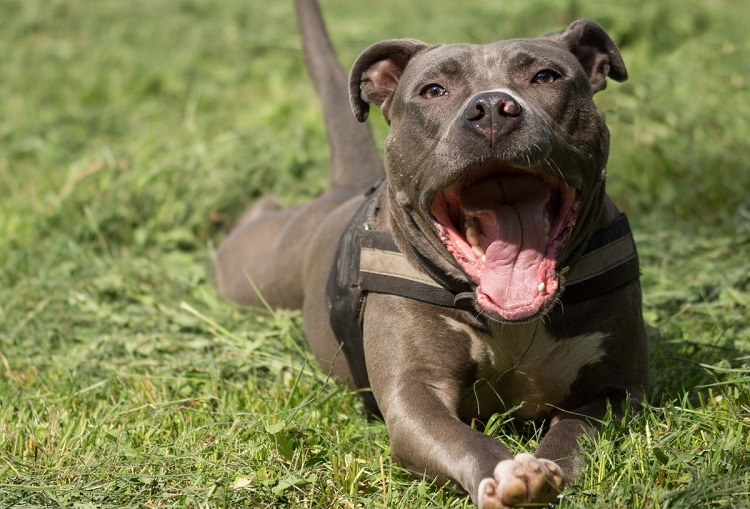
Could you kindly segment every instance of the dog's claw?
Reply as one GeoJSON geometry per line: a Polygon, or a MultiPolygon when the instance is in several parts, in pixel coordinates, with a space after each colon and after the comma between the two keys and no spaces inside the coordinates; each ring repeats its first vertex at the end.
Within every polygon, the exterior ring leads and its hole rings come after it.
{"type": "Polygon", "coordinates": [[[530,454],[523,453],[510,460],[504,460],[496,465],[492,478],[484,478],[479,485],[478,502],[479,509],[506,509],[554,502],[564,485],[564,478],[560,466],[549,460],[536,458],[530,454]]]}

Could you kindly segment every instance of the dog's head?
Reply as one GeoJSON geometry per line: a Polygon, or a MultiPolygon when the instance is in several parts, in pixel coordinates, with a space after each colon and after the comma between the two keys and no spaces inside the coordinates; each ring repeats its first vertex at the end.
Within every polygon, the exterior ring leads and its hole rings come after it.
{"type": "Polygon", "coordinates": [[[540,38],[507,40],[484,46],[468,45],[430,45],[411,39],[382,41],[365,50],[354,64],[349,81],[353,112],[361,122],[367,119],[370,103],[378,105],[391,129],[385,143],[387,190],[394,235],[402,249],[407,244],[454,278],[474,283],[480,311],[494,319],[505,321],[530,320],[550,310],[563,287],[560,272],[568,258],[582,246],[595,224],[603,198],[609,135],[604,118],[593,102],[593,94],[605,88],[607,77],[623,82],[628,76],[617,47],[601,27],[591,20],[578,20],[564,30],[540,38]]]}

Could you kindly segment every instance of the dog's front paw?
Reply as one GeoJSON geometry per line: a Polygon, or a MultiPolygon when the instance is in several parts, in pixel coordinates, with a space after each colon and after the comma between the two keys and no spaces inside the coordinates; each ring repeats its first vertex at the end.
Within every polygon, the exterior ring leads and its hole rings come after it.
{"type": "Polygon", "coordinates": [[[558,465],[549,460],[539,459],[528,453],[517,454],[514,459],[501,461],[495,468],[492,478],[486,478],[481,481],[478,492],[478,505],[480,509],[504,509],[549,503],[553,502],[561,491],[564,485],[564,479],[562,471],[558,465]]]}

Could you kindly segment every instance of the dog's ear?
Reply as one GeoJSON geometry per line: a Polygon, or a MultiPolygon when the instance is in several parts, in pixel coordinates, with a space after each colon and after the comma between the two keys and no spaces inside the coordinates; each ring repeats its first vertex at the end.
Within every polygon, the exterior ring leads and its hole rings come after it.
{"type": "Polygon", "coordinates": [[[621,82],[627,79],[627,71],[618,48],[602,27],[592,20],[582,19],[574,22],[565,29],[561,31],[549,34],[545,37],[553,39],[567,47],[577,58],[588,76],[594,93],[604,89],[606,85],[606,78],[608,77],[621,82]]]}
{"type": "Polygon", "coordinates": [[[414,55],[428,47],[426,43],[413,39],[396,39],[379,42],[369,47],[359,56],[353,65],[349,79],[350,103],[355,116],[361,123],[367,119],[369,112],[369,103],[377,105],[381,110],[387,122],[390,123],[389,109],[391,101],[405,68],[414,55]]]}

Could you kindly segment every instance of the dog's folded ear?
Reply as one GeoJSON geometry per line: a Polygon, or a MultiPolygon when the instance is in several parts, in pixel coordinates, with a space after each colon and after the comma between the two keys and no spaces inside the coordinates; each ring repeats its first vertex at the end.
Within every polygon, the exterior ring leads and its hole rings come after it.
{"type": "Polygon", "coordinates": [[[606,78],[608,77],[621,82],[627,79],[627,71],[619,50],[617,46],[601,26],[592,20],[582,19],[574,22],[565,29],[561,31],[549,34],[545,37],[552,39],[565,46],[576,56],[589,78],[593,92],[597,92],[606,88],[606,78]]]}
{"type": "Polygon", "coordinates": [[[396,39],[379,42],[369,47],[359,56],[353,65],[349,79],[350,101],[354,114],[359,121],[363,122],[367,119],[369,112],[369,103],[377,105],[381,110],[387,122],[390,123],[389,107],[393,96],[400,80],[401,76],[412,57],[429,46],[425,43],[414,39],[396,39]]]}

